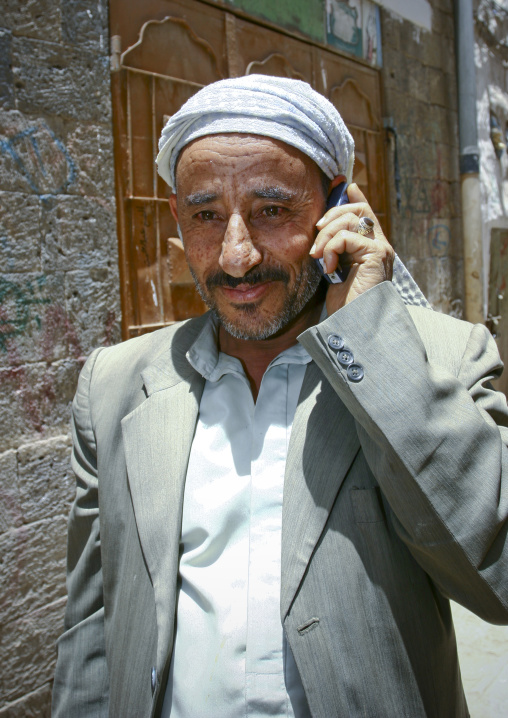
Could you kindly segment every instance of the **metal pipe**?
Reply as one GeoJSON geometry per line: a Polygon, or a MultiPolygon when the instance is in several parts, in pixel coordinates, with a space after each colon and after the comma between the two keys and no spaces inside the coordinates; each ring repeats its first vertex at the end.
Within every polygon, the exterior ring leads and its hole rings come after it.
{"type": "Polygon", "coordinates": [[[454,0],[455,22],[458,98],[460,162],[464,267],[465,297],[464,306],[465,318],[472,322],[484,322],[483,270],[482,251],[482,226],[479,169],[479,154],[477,138],[476,103],[476,81],[474,55],[474,29],[472,0],[454,0]]]}

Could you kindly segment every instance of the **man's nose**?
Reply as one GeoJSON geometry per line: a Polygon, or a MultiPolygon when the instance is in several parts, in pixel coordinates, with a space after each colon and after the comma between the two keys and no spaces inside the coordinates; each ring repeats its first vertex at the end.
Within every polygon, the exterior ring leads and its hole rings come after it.
{"type": "Polygon", "coordinates": [[[262,262],[262,256],[254,244],[248,229],[240,214],[235,214],[230,217],[223,240],[221,254],[219,260],[219,264],[224,272],[234,277],[242,277],[253,267],[262,262]]]}

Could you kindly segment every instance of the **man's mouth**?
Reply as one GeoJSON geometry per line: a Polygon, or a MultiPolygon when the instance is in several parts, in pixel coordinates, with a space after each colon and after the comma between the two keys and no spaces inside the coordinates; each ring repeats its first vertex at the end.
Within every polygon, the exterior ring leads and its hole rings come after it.
{"type": "Polygon", "coordinates": [[[272,267],[267,267],[262,269],[256,268],[247,273],[242,277],[233,277],[220,270],[209,276],[206,281],[208,292],[218,287],[228,299],[230,301],[236,303],[253,302],[258,300],[262,297],[273,282],[282,282],[285,284],[289,284],[289,277],[288,273],[280,268],[272,267]]]}
{"type": "Polygon", "coordinates": [[[246,284],[241,284],[234,288],[222,285],[220,289],[227,298],[233,303],[254,302],[260,299],[265,293],[272,282],[268,281],[269,282],[258,283],[254,285],[246,284]]]}

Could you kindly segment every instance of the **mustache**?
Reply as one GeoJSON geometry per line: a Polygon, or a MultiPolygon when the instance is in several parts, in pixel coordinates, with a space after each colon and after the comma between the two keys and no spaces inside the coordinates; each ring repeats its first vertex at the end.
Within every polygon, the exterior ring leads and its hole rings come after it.
{"type": "Polygon", "coordinates": [[[206,285],[209,290],[215,287],[225,286],[233,289],[242,284],[253,285],[269,281],[281,281],[288,285],[290,277],[288,273],[281,268],[271,267],[254,268],[241,277],[234,277],[219,269],[209,276],[206,281],[206,285]]]}

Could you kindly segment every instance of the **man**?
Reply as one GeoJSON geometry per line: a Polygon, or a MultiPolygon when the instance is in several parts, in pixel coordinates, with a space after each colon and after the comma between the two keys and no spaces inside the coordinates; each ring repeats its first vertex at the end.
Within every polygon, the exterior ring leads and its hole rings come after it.
{"type": "Polygon", "coordinates": [[[488,331],[405,303],[391,277],[394,255],[369,204],[355,184],[348,188],[349,205],[325,209],[329,194],[352,173],[353,142],[335,108],[303,82],[256,76],[219,82],[200,91],[168,122],[161,139],[157,168],[174,190],[170,203],[197,286],[213,313],[92,354],[82,372],[74,404],[74,466],[78,483],[69,529],[68,605],[55,678],[53,716],[152,716],[230,718],[241,716],[452,718],[467,716],[448,598],[452,597],[490,622],[508,621],[506,447],[507,402],[488,385],[502,365],[488,331]],[[326,272],[350,266],[345,282],[326,286],[315,265],[324,258],[326,272]]]}

